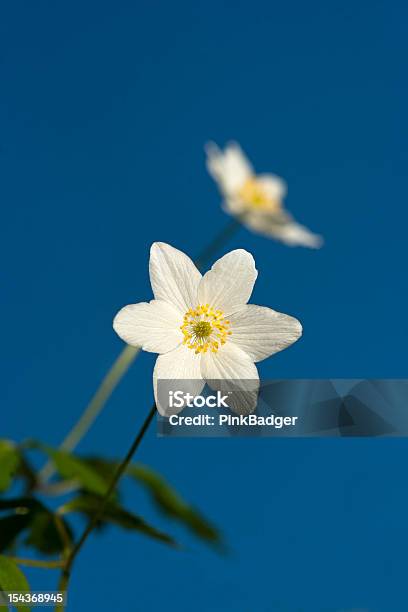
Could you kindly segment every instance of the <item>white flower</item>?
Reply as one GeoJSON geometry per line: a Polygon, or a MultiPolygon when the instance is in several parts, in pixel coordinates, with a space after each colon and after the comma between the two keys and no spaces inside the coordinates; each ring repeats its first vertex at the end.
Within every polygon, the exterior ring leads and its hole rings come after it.
{"type": "Polygon", "coordinates": [[[311,232],[305,227],[295,222],[291,215],[284,209],[283,202],[287,189],[285,182],[280,178],[271,174],[256,175],[249,161],[237,143],[229,143],[223,152],[216,144],[211,143],[206,146],[208,171],[218,185],[224,199],[224,208],[228,213],[241,218],[243,223],[254,231],[281,241],[290,246],[304,246],[318,249],[323,243],[322,237],[311,232]]]}
{"type": "MultiPolygon", "coordinates": [[[[172,380],[195,381],[194,392],[199,395],[207,380],[212,388],[222,389],[222,381],[218,385],[213,381],[232,380],[256,381],[256,392],[260,383],[255,363],[293,344],[301,336],[302,327],[297,319],[265,307],[247,304],[252,292],[257,275],[254,259],[250,253],[241,249],[230,252],[217,261],[203,277],[190,258],[182,252],[165,243],[155,243],[151,246],[149,271],[154,300],[126,306],[119,311],[114,320],[113,326],[118,335],[128,344],[141,347],[146,351],[159,353],[154,369],[153,380],[156,401],[159,411],[163,413],[157,400],[157,380],[172,380]]],[[[230,405],[236,412],[249,413],[255,408],[256,402],[243,401],[241,405],[230,405]]]]}

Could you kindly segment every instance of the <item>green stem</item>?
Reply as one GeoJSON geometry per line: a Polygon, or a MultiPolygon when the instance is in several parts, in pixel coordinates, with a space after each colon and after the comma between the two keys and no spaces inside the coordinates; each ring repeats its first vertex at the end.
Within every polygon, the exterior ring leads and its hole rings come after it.
{"type": "MultiPolygon", "coordinates": [[[[118,467],[112,480],[103,498],[100,503],[98,510],[93,516],[78,541],[69,554],[65,562],[64,568],[60,580],[58,590],[63,591],[67,590],[73,563],[75,559],[91,533],[103,515],[106,506],[116,486],[132,459],[156,413],[156,406],[154,403],[150,411],[137,435],[124,459],[118,467]]],[[[57,607],[56,612],[64,608],[57,607]]]]}
{"type": "Polygon", "coordinates": [[[71,543],[69,535],[63,520],[58,511],[54,515],[54,521],[62,542],[63,544],[62,560],[62,564],[65,568],[66,560],[69,556],[71,552],[71,543]]]}
{"type": "MultiPolygon", "coordinates": [[[[72,451],[88,431],[99,415],[116,387],[140,352],[140,348],[136,348],[128,345],[126,345],[102,381],[96,392],[82,414],[78,421],[64,439],[60,446],[60,450],[72,451]]],[[[53,474],[55,470],[52,462],[50,460],[42,469],[39,473],[39,478],[40,482],[46,482],[53,474]]]]}
{"type": "Polygon", "coordinates": [[[202,252],[197,258],[194,262],[200,270],[214,255],[225,243],[228,240],[235,234],[241,225],[240,217],[233,217],[230,221],[202,252]]]}
{"type": "Polygon", "coordinates": [[[7,557],[16,563],[19,565],[23,565],[29,567],[33,567],[51,569],[59,569],[64,566],[64,561],[59,559],[60,560],[48,560],[50,561],[42,560],[36,560],[32,559],[11,556],[7,557]]]}
{"type": "MultiPolygon", "coordinates": [[[[69,574],[66,574],[64,569],[63,571],[58,584],[57,591],[61,593],[65,593],[67,591],[69,579],[69,574]]],[[[55,608],[55,612],[64,612],[65,607],[63,603],[59,603],[55,608]]]]}

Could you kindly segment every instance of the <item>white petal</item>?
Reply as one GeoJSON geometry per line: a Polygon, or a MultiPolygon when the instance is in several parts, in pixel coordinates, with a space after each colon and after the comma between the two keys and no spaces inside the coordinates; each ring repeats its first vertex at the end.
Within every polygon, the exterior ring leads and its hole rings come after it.
{"type": "Polygon", "coordinates": [[[201,372],[204,379],[209,380],[219,379],[234,380],[245,379],[249,380],[253,379],[257,380],[259,379],[256,367],[251,358],[242,349],[231,342],[227,341],[216,353],[211,352],[203,353],[201,361],[201,372]]]}
{"type": "Polygon", "coordinates": [[[223,171],[223,160],[224,154],[215,142],[208,142],[205,146],[205,151],[207,156],[206,161],[207,170],[214,180],[218,182],[221,178],[223,171]]]}
{"type": "Polygon", "coordinates": [[[157,300],[162,300],[171,303],[179,309],[184,314],[188,309],[197,305],[197,292],[199,283],[201,279],[201,275],[192,261],[188,256],[181,251],[165,243],[156,242],[151,247],[149,267],[150,279],[154,295],[157,300]]]}
{"type": "Polygon", "coordinates": [[[287,186],[284,180],[277,176],[272,174],[261,174],[256,177],[258,182],[263,188],[267,194],[271,199],[282,200],[286,196],[287,190],[287,186]]]}
{"type": "Polygon", "coordinates": [[[286,348],[298,340],[302,333],[302,327],[299,321],[295,318],[273,310],[269,308],[255,305],[246,305],[243,309],[230,316],[232,334],[228,341],[238,346],[250,356],[253,361],[258,362],[273,354],[286,348]]]}
{"type": "Polygon", "coordinates": [[[273,235],[289,246],[303,246],[317,249],[322,247],[324,241],[322,236],[313,233],[307,228],[295,222],[291,222],[278,228],[273,235]]]}
{"type": "Polygon", "coordinates": [[[215,143],[210,143],[206,146],[207,158],[207,168],[210,174],[218,184],[222,192],[227,195],[232,195],[240,188],[245,181],[253,175],[253,170],[250,163],[240,147],[237,143],[229,143],[223,152],[215,143]]]}
{"type": "Polygon", "coordinates": [[[113,325],[116,332],[124,341],[133,346],[141,346],[145,351],[161,353],[165,353],[174,349],[182,342],[183,338],[180,328],[183,318],[183,313],[179,311],[172,305],[163,301],[152,300],[150,303],[143,303],[133,304],[126,306],[119,311],[114,320],[113,325]]]}
{"type": "Polygon", "coordinates": [[[184,406],[177,408],[170,408],[168,405],[168,397],[167,390],[188,392],[194,395],[199,395],[204,387],[205,383],[201,374],[201,354],[196,355],[194,350],[189,349],[182,344],[176,349],[164,355],[161,355],[157,358],[153,374],[153,382],[156,405],[160,413],[164,416],[168,416],[180,412],[184,406]]]}
{"type": "Polygon", "coordinates": [[[202,374],[210,387],[225,394],[230,394],[227,402],[230,408],[239,414],[249,414],[256,408],[259,386],[259,377],[256,366],[248,355],[242,349],[228,341],[215,353],[206,353],[202,355],[201,366],[202,374]]]}
{"type": "MultiPolygon", "coordinates": [[[[285,181],[276,176],[271,174],[264,174],[256,176],[256,181],[262,186],[268,197],[274,201],[281,202],[285,195],[287,190],[285,181]]],[[[222,207],[226,213],[235,215],[246,214],[248,210],[251,211],[250,207],[236,194],[231,194],[224,199],[222,207]]],[[[255,214],[260,215],[259,211],[255,211],[255,214]]],[[[243,216],[242,221],[245,220],[243,216]]]]}
{"type": "Polygon", "coordinates": [[[254,231],[283,242],[289,246],[303,246],[313,248],[320,248],[323,243],[323,238],[313,233],[305,227],[295,222],[289,214],[284,211],[276,215],[250,211],[244,216],[243,221],[250,229],[254,231]]]}
{"type": "Polygon", "coordinates": [[[223,210],[229,214],[236,215],[243,213],[248,209],[242,200],[236,197],[228,197],[223,200],[222,206],[223,210]]]}
{"type": "Polygon", "coordinates": [[[209,304],[213,307],[222,310],[226,316],[237,310],[247,303],[251,295],[256,278],[258,273],[256,269],[254,260],[251,254],[242,249],[237,249],[220,258],[203,277],[199,285],[198,294],[200,304],[209,304]]]}

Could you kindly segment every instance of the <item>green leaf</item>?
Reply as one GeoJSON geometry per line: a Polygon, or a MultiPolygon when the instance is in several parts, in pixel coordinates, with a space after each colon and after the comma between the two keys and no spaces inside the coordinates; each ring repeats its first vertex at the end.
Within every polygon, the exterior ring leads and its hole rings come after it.
{"type": "Polygon", "coordinates": [[[74,480],[78,481],[82,488],[87,491],[103,496],[107,489],[107,481],[99,475],[93,468],[79,458],[67,452],[53,449],[47,446],[40,445],[39,447],[50,457],[53,462],[58,473],[65,479],[74,480]]]}
{"type": "Polygon", "coordinates": [[[103,478],[108,482],[112,480],[115,475],[119,465],[119,462],[115,461],[112,461],[98,457],[82,457],[82,461],[84,462],[93,469],[103,478]]]}
{"type": "MultiPolygon", "coordinates": [[[[116,474],[120,462],[111,461],[97,457],[81,457],[80,460],[98,474],[105,482],[107,487],[109,486],[116,474]]],[[[119,504],[120,501],[120,493],[117,488],[112,494],[112,500],[119,504]]]]}
{"type": "Polygon", "coordinates": [[[0,492],[4,492],[8,489],[19,466],[20,460],[20,455],[18,449],[11,441],[5,440],[0,440],[0,492]]]}
{"type": "MultiPolygon", "coordinates": [[[[0,587],[2,591],[21,592],[30,592],[30,588],[26,577],[14,561],[4,556],[0,555],[0,587]]],[[[29,612],[30,608],[23,606],[16,606],[16,609],[20,612],[29,612]]]]}
{"type": "MultiPolygon", "coordinates": [[[[64,550],[65,544],[55,522],[54,513],[40,502],[33,498],[13,498],[15,499],[0,500],[0,511],[9,510],[14,510],[14,514],[10,514],[0,519],[0,551],[10,550],[17,538],[22,532],[27,531],[28,533],[25,543],[26,544],[35,548],[43,554],[52,554],[60,552],[64,550]]],[[[72,533],[68,524],[64,522],[65,529],[70,540],[72,541],[72,533]]]]}
{"type": "MultiPolygon", "coordinates": [[[[132,513],[126,510],[111,500],[106,504],[100,521],[117,525],[125,529],[137,531],[147,536],[174,547],[178,547],[176,541],[170,536],[152,526],[139,516],[132,513]]],[[[102,501],[102,497],[91,495],[82,495],[68,502],[64,507],[65,511],[82,513],[89,518],[93,516],[99,511],[102,501]]]]}
{"type": "Polygon", "coordinates": [[[31,519],[30,515],[11,515],[0,519],[0,552],[4,552],[10,550],[20,533],[26,529],[30,523],[31,519]]]}
{"type": "Polygon", "coordinates": [[[0,499],[0,511],[11,510],[15,512],[0,519],[0,551],[4,551],[8,550],[12,547],[20,533],[24,531],[30,524],[33,518],[33,514],[41,504],[30,498],[16,498],[12,499],[0,499]]]}
{"type": "MultiPolygon", "coordinates": [[[[145,488],[160,511],[170,518],[179,522],[186,527],[198,537],[219,549],[223,548],[222,538],[219,532],[200,512],[183,500],[179,494],[168,484],[162,476],[150,468],[141,464],[132,464],[127,469],[126,474],[135,480],[145,488]]],[[[119,464],[117,461],[111,461],[98,457],[83,458],[83,460],[105,478],[109,480],[112,478],[119,464]]]]}
{"type": "Polygon", "coordinates": [[[19,514],[25,514],[37,508],[42,507],[42,505],[39,501],[32,497],[17,497],[19,498],[0,499],[0,511],[8,510],[13,509],[19,514]]]}
{"type": "Polygon", "coordinates": [[[184,501],[174,489],[166,482],[162,476],[150,468],[141,464],[134,464],[129,466],[127,471],[128,475],[143,485],[149,493],[159,509],[165,514],[171,518],[180,522],[192,531],[195,535],[217,547],[221,545],[221,537],[219,531],[195,509],[184,501]]]}
{"type": "MultiPolygon", "coordinates": [[[[59,553],[63,551],[65,547],[65,543],[62,536],[57,528],[53,513],[44,508],[44,510],[36,512],[29,526],[29,533],[27,538],[25,544],[33,547],[42,553],[50,555],[59,553]]],[[[66,521],[63,522],[68,539],[72,544],[72,532],[70,527],[66,521]]]]}
{"type": "Polygon", "coordinates": [[[25,490],[31,492],[36,488],[37,484],[37,475],[35,470],[25,456],[21,452],[20,460],[16,476],[22,478],[25,482],[25,490]]]}

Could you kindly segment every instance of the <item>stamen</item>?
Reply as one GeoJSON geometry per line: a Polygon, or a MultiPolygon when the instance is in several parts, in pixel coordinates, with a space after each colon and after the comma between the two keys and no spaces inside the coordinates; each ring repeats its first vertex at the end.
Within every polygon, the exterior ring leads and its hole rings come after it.
{"type": "Polygon", "coordinates": [[[184,337],[183,344],[188,348],[194,350],[196,354],[205,353],[209,350],[216,353],[222,345],[224,345],[228,337],[232,332],[229,330],[230,322],[224,318],[224,313],[220,310],[216,310],[207,304],[203,305],[199,305],[194,309],[190,308],[183,317],[183,323],[180,327],[184,337]]]}
{"type": "Polygon", "coordinates": [[[255,178],[252,177],[247,179],[240,189],[239,188],[238,196],[247,207],[270,212],[278,212],[281,208],[281,202],[277,199],[270,196],[263,185],[255,178]]]}

